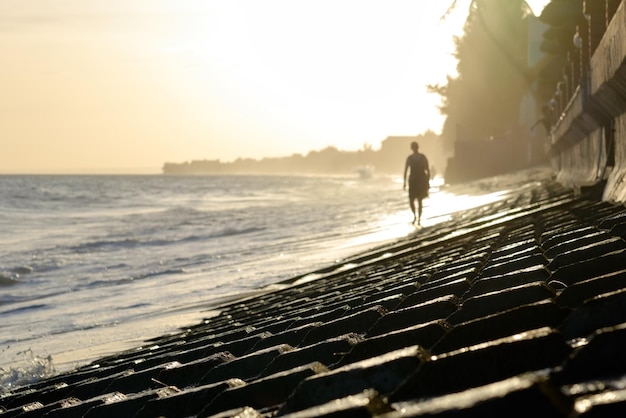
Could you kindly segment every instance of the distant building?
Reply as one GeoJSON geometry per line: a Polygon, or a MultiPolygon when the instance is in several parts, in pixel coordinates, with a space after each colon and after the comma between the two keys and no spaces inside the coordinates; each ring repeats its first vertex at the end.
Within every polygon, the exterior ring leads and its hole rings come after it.
{"type": "Polygon", "coordinates": [[[410,150],[410,143],[414,141],[418,141],[420,139],[417,135],[415,136],[389,136],[381,142],[381,146],[380,151],[385,154],[407,154],[410,150]]]}
{"type": "Polygon", "coordinates": [[[384,168],[401,174],[404,167],[405,158],[411,153],[410,143],[416,141],[419,145],[419,151],[428,157],[430,165],[435,168],[435,173],[444,173],[447,157],[444,153],[440,136],[430,130],[422,135],[408,136],[389,136],[381,142],[380,154],[384,163],[384,168]]]}

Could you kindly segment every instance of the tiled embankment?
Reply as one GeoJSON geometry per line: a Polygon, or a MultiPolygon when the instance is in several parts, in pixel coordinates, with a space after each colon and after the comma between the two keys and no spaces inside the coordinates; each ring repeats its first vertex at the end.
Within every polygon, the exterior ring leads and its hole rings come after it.
{"type": "Polygon", "coordinates": [[[342,268],[319,272],[316,280],[295,279],[280,289],[224,306],[221,314],[181,333],[156,339],[146,346],[103,359],[91,365],[14,391],[0,398],[4,417],[133,417],[239,416],[243,417],[382,416],[389,418],[405,416],[516,416],[567,417],[626,416],[626,242],[626,211],[624,207],[574,197],[554,183],[546,182],[497,204],[467,212],[464,216],[377,251],[357,257],[342,268]]]}

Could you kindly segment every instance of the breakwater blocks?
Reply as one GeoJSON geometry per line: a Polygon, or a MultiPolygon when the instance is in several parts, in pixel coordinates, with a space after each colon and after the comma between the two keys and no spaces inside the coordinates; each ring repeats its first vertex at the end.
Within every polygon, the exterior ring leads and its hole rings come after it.
{"type": "Polygon", "coordinates": [[[319,279],[308,281],[289,280],[278,289],[220,306],[219,314],[175,334],[156,338],[137,348],[110,356],[74,370],[0,395],[0,417],[236,417],[264,417],[373,416],[389,418],[427,416],[526,416],[565,417],[626,416],[626,244],[626,210],[623,206],[585,198],[548,179],[518,190],[499,202],[464,212],[460,217],[360,255],[334,267],[315,272],[319,279]]]}

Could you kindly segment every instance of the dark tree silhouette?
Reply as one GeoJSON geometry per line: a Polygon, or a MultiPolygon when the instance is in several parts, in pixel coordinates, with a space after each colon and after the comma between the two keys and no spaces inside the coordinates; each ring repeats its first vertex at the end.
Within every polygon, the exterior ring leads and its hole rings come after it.
{"type": "MultiPolygon", "coordinates": [[[[520,104],[523,96],[532,91],[531,84],[532,80],[527,68],[527,27],[526,19],[532,12],[524,0],[473,0],[471,4],[463,35],[456,39],[457,77],[447,77],[447,84],[430,86],[430,90],[441,95],[442,99],[441,111],[446,117],[442,137],[449,148],[459,136],[467,140],[480,140],[490,138],[509,138],[517,132],[520,104]]],[[[451,8],[457,5],[454,1],[451,8]]]]}

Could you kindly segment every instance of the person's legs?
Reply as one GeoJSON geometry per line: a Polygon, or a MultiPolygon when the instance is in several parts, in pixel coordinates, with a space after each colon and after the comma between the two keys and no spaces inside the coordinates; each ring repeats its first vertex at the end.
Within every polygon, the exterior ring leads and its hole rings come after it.
{"type": "Polygon", "coordinates": [[[414,216],[413,222],[415,222],[417,218],[416,217],[416,210],[414,200],[412,197],[409,197],[409,204],[412,212],[414,216]]]}
{"type": "Polygon", "coordinates": [[[421,224],[421,218],[423,206],[422,201],[423,200],[422,198],[418,198],[418,214],[417,219],[418,225],[421,224]]]}

